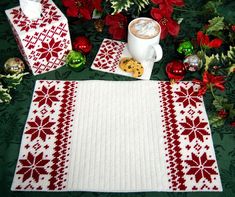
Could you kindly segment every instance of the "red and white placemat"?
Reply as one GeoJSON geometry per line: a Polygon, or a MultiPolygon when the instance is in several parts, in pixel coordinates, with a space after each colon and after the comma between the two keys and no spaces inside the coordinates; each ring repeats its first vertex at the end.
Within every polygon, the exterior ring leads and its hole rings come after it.
{"type": "MultiPolygon", "coordinates": [[[[128,50],[127,43],[113,40],[109,39],[104,39],[96,56],[92,64],[91,69],[109,73],[121,75],[131,77],[133,77],[132,74],[124,71],[119,68],[119,62],[121,58],[126,57],[132,57],[129,52],[128,50]]],[[[144,72],[142,76],[138,78],[141,79],[148,80],[150,79],[154,63],[150,61],[145,61],[141,62],[144,68],[144,72]]]]}
{"type": "Polygon", "coordinates": [[[34,93],[29,113],[23,134],[20,152],[12,185],[12,190],[33,191],[91,191],[114,192],[163,191],[222,191],[220,177],[214,150],[210,128],[202,97],[197,96],[197,85],[191,82],[182,82],[172,85],[168,82],[152,81],[135,81],[131,82],[109,81],[50,81],[42,80],[36,82],[34,93]]]}

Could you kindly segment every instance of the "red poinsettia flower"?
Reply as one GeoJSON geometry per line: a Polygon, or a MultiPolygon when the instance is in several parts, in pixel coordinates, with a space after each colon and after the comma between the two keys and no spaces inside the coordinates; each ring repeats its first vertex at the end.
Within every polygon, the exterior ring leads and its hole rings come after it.
{"type": "Polygon", "coordinates": [[[200,30],[197,34],[197,41],[198,45],[211,48],[219,48],[221,45],[223,41],[221,39],[217,38],[214,39],[210,41],[209,36],[207,34],[203,34],[202,30],[201,32],[200,30]]]}
{"type": "Polygon", "coordinates": [[[91,19],[91,14],[93,10],[92,1],[90,0],[62,0],[63,5],[66,7],[67,7],[67,12],[66,10],[67,16],[75,17],[82,16],[86,19],[91,19]]]}
{"type": "Polygon", "coordinates": [[[99,10],[97,11],[102,12],[103,10],[102,5],[101,7],[102,0],[92,0],[92,4],[96,10],[99,10]]]}
{"type": "Polygon", "coordinates": [[[179,6],[180,7],[185,5],[183,0],[151,0],[153,3],[158,4],[165,4],[179,6]]]}
{"type": "Polygon", "coordinates": [[[113,37],[115,39],[119,40],[125,38],[126,36],[127,19],[126,16],[125,16],[120,13],[113,15],[107,15],[105,19],[105,24],[109,26],[109,32],[113,37]]]}
{"type": "Polygon", "coordinates": [[[157,8],[152,8],[151,12],[151,16],[160,24],[161,28],[161,39],[164,39],[168,34],[168,33],[173,36],[177,36],[180,30],[180,26],[176,21],[171,18],[171,12],[169,12],[165,7],[161,9],[157,8]]]}
{"type": "Polygon", "coordinates": [[[183,0],[151,0],[153,3],[159,5],[160,8],[165,7],[169,10],[168,11],[172,13],[173,11],[173,6],[176,6],[181,7],[185,5],[183,0]]]}
{"type": "Polygon", "coordinates": [[[192,80],[197,83],[201,86],[198,92],[198,96],[204,95],[206,92],[208,87],[211,86],[212,86],[222,91],[224,91],[225,87],[224,86],[224,76],[215,76],[212,74],[211,74],[207,71],[206,70],[203,74],[203,79],[202,81],[195,79],[196,80],[192,80]]]}

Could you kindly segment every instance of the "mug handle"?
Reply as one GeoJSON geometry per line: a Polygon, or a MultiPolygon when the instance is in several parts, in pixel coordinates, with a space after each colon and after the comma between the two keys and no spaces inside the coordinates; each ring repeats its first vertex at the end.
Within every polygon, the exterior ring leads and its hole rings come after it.
{"type": "Polygon", "coordinates": [[[154,43],[156,44],[151,45],[151,49],[152,48],[154,52],[153,57],[150,58],[150,61],[155,62],[157,62],[161,60],[163,55],[163,51],[161,46],[157,43],[154,43]]]}

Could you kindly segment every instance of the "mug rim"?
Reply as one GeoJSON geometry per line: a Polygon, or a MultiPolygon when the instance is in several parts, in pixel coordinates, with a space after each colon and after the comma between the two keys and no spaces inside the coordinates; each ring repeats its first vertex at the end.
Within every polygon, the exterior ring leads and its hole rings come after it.
{"type": "Polygon", "coordinates": [[[161,27],[159,23],[155,20],[149,17],[139,17],[137,18],[136,18],[129,22],[128,27],[128,32],[133,36],[136,38],[143,40],[149,40],[154,39],[159,36],[160,38],[161,31],[161,27]],[[155,36],[151,38],[142,38],[138,37],[135,35],[130,31],[130,27],[133,22],[137,20],[139,20],[140,19],[147,19],[155,22],[159,28],[159,33],[155,36]]]}

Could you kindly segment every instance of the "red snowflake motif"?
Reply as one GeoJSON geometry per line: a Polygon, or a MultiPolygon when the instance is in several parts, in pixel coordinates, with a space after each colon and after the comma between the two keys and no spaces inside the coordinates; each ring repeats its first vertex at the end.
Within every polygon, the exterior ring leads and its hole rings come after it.
{"type": "Polygon", "coordinates": [[[57,95],[61,92],[55,90],[55,86],[51,86],[53,87],[47,89],[44,85],[41,90],[38,91],[38,90],[34,92],[38,95],[37,98],[34,99],[33,102],[39,102],[39,106],[40,108],[43,104],[47,104],[50,108],[51,107],[53,102],[57,102],[60,100],[57,97],[57,95]]]}
{"type": "Polygon", "coordinates": [[[32,141],[38,137],[39,137],[44,141],[46,140],[46,136],[48,135],[52,135],[53,133],[51,127],[56,123],[54,122],[49,122],[49,116],[43,119],[41,119],[37,116],[36,116],[34,121],[28,121],[28,125],[30,126],[30,129],[25,132],[25,134],[30,134],[31,136],[31,141],[32,141]]]}
{"type": "Polygon", "coordinates": [[[21,27],[21,31],[25,31],[28,32],[30,28],[31,29],[36,29],[36,28],[38,24],[35,22],[31,22],[27,20],[25,21],[18,21],[21,22],[17,25],[20,27],[21,27]]]}
{"type": "Polygon", "coordinates": [[[113,58],[113,55],[116,53],[112,50],[108,50],[107,48],[102,49],[100,50],[101,54],[100,55],[99,54],[100,58],[104,58],[108,60],[113,58]]]}
{"type": "Polygon", "coordinates": [[[191,142],[196,138],[203,142],[204,141],[203,136],[205,135],[209,135],[209,134],[205,129],[205,125],[206,127],[208,123],[206,122],[201,122],[199,118],[200,117],[197,117],[193,120],[186,116],[186,120],[185,122],[181,122],[180,125],[184,127],[184,129],[182,133],[182,135],[188,135],[189,137],[189,141],[191,142]]]}
{"type": "Polygon", "coordinates": [[[120,44],[114,41],[110,40],[106,40],[105,39],[104,44],[108,46],[108,45],[112,45],[110,47],[112,48],[116,46],[120,45],[120,44]]]}
{"type": "Polygon", "coordinates": [[[107,69],[110,67],[106,64],[108,63],[104,63],[98,62],[93,64],[95,65],[94,66],[101,69],[101,68],[103,69],[107,69]]]}
{"type": "Polygon", "coordinates": [[[41,153],[34,157],[30,152],[29,152],[27,156],[27,159],[21,159],[18,161],[22,164],[22,168],[18,171],[17,170],[16,174],[23,174],[23,182],[32,177],[37,183],[39,180],[40,175],[44,175],[48,174],[48,173],[45,168],[45,165],[50,161],[46,159],[43,159],[43,153],[41,153]]]}
{"type": "Polygon", "coordinates": [[[41,0],[41,4],[42,4],[44,9],[49,9],[50,6],[52,6],[52,4],[50,4],[48,0],[41,0]]]}
{"type": "Polygon", "coordinates": [[[186,89],[182,87],[180,87],[180,91],[176,91],[175,93],[180,97],[175,101],[178,102],[182,102],[184,107],[184,108],[188,106],[189,105],[191,105],[195,107],[195,108],[197,107],[196,104],[197,102],[201,102],[201,100],[196,91],[195,92],[192,85],[189,89],[186,89]]]}
{"type": "Polygon", "coordinates": [[[58,21],[60,17],[60,15],[58,15],[57,11],[52,12],[54,11],[50,11],[47,16],[47,18],[46,16],[43,22],[44,23],[49,23],[50,24],[54,21],[58,21]]]}
{"type": "Polygon", "coordinates": [[[41,53],[40,59],[46,58],[47,61],[49,61],[51,57],[55,57],[58,58],[58,52],[62,51],[64,49],[59,47],[59,46],[61,42],[62,41],[55,42],[54,38],[53,37],[49,43],[43,42],[42,43],[42,48],[37,49],[37,51],[41,53]]]}
{"type": "Polygon", "coordinates": [[[13,9],[11,13],[9,14],[13,15],[13,19],[20,19],[22,17],[22,13],[20,9],[13,9]]]}
{"type": "Polygon", "coordinates": [[[207,159],[207,156],[205,152],[201,157],[197,157],[193,152],[192,154],[192,160],[185,160],[185,161],[190,167],[190,168],[186,174],[189,175],[195,175],[196,181],[197,183],[203,178],[207,179],[210,182],[212,182],[211,176],[213,175],[217,175],[218,174],[212,167],[215,162],[215,160],[211,160],[207,159]]]}

